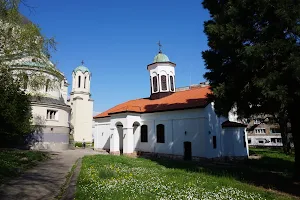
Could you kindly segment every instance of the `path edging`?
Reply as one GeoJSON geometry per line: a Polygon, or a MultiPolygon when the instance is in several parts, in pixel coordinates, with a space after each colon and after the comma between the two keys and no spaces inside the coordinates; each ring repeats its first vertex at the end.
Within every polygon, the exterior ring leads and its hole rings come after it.
{"type": "Polygon", "coordinates": [[[66,181],[65,182],[61,188],[61,190],[59,194],[56,198],[56,199],[61,200],[73,200],[75,196],[76,182],[80,171],[82,158],[79,158],[72,167],[70,171],[66,177],[66,181]]]}

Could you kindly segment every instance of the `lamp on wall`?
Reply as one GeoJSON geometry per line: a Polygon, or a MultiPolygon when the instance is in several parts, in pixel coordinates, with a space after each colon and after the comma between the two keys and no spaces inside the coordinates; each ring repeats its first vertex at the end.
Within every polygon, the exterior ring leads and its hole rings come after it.
{"type": "Polygon", "coordinates": [[[209,136],[211,133],[211,131],[208,131],[209,136]]]}
{"type": "Polygon", "coordinates": [[[185,131],[185,136],[187,133],[187,131],[185,131]]]}

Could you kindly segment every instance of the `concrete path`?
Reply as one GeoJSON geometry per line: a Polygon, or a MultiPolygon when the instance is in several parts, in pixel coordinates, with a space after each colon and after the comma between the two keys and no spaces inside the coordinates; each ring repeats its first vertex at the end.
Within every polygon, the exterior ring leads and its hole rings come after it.
{"type": "Polygon", "coordinates": [[[66,176],[71,169],[74,164],[75,164],[76,160],[86,155],[100,154],[101,153],[88,149],[78,149],[74,150],[69,150],[61,152],[50,152],[51,156],[50,160],[42,162],[32,169],[27,171],[20,177],[10,181],[6,184],[0,186],[0,200],[44,200],[53,199],[59,194],[61,186],[63,185],[66,179],[66,176]]]}

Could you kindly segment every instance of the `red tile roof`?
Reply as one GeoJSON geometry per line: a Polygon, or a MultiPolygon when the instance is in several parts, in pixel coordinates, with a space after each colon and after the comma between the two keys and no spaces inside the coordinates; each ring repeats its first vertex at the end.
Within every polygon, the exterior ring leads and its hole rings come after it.
{"type": "Polygon", "coordinates": [[[94,118],[100,118],[107,117],[111,114],[121,113],[125,112],[146,113],[166,111],[186,109],[193,108],[202,108],[207,106],[209,102],[206,96],[209,93],[211,93],[210,86],[202,87],[193,88],[189,90],[181,91],[176,92],[170,95],[163,98],[152,100],[148,98],[145,98],[133,100],[120,104],[98,115],[94,116],[94,118]]]}

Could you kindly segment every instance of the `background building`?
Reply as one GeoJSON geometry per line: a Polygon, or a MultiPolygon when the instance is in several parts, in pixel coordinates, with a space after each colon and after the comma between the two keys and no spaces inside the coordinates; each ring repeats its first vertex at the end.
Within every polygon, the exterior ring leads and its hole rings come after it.
{"type": "Polygon", "coordinates": [[[33,118],[32,122],[35,127],[35,132],[27,138],[31,148],[38,149],[62,150],[69,148],[69,142],[70,134],[74,134],[75,141],[82,142],[84,138],[86,142],[92,142],[92,120],[93,102],[90,98],[90,85],[91,75],[89,71],[86,67],[82,66],[77,67],[73,72],[72,92],[68,101],[68,83],[63,73],[62,73],[55,67],[51,61],[47,60],[44,62],[37,62],[33,57],[26,57],[21,59],[12,61],[10,65],[13,73],[16,77],[21,76],[23,90],[31,95],[32,114],[33,118]],[[44,84],[40,87],[35,85],[36,80],[44,84]]]}
{"type": "MultiPolygon", "coordinates": [[[[279,124],[275,123],[268,123],[262,122],[258,119],[254,119],[249,122],[249,123],[246,130],[247,132],[248,138],[248,142],[249,146],[282,146],[282,139],[279,124]]],[[[289,130],[288,138],[292,143],[292,138],[291,129],[288,125],[288,132],[289,130]]]]}

